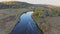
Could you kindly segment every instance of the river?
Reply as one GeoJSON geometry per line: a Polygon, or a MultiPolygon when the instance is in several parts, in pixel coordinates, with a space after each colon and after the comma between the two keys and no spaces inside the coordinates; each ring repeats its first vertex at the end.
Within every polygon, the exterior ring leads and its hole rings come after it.
{"type": "Polygon", "coordinates": [[[21,19],[19,23],[18,23],[14,29],[11,34],[43,34],[38,28],[33,20],[31,16],[33,12],[31,11],[32,12],[27,12],[22,14],[20,18],[21,19]]]}

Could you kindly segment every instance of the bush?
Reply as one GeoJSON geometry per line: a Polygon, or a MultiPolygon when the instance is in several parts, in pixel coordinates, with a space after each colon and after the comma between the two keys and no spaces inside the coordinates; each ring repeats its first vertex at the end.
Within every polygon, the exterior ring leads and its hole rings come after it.
{"type": "Polygon", "coordinates": [[[39,10],[35,10],[34,14],[40,18],[43,18],[44,16],[44,14],[39,10]]]}

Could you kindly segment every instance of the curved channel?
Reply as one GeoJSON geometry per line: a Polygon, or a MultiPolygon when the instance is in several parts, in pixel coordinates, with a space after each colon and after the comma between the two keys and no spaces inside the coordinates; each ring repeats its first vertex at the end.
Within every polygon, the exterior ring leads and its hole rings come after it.
{"type": "Polygon", "coordinates": [[[31,11],[32,12],[27,12],[21,15],[20,19],[21,19],[19,23],[17,24],[12,33],[13,34],[42,34],[42,33],[38,28],[33,20],[31,16],[33,12],[31,11]]]}

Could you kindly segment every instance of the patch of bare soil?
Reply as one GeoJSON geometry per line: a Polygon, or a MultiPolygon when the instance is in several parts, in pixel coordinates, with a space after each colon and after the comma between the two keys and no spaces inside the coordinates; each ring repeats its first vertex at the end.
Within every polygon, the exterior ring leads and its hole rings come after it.
{"type": "Polygon", "coordinates": [[[14,15],[14,16],[10,16],[2,19],[0,19],[0,34],[3,34],[4,33],[5,34],[6,32],[9,32],[9,29],[12,27],[12,24],[14,23],[13,21],[15,21],[16,20],[16,16],[14,15]],[[5,32],[5,33],[4,33],[5,32]]]}
{"type": "Polygon", "coordinates": [[[58,17],[51,17],[45,18],[46,22],[48,25],[50,29],[48,31],[49,33],[47,34],[60,34],[60,16],[56,16],[58,17]]]}

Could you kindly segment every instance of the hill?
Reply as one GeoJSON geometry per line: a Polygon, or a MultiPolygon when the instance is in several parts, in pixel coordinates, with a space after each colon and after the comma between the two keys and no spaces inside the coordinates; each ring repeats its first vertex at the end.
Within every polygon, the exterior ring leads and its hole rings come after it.
{"type": "Polygon", "coordinates": [[[15,1],[12,1],[8,2],[0,2],[0,9],[9,8],[27,8],[33,6],[33,5],[25,2],[21,2],[15,1]]]}
{"type": "Polygon", "coordinates": [[[55,6],[43,4],[31,4],[24,2],[14,1],[10,1],[8,2],[0,2],[0,9],[4,9],[11,8],[27,8],[31,7],[29,8],[34,7],[34,8],[37,7],[35,8],[40,7],[48,7],[46,8],[54,7],[52,8],[57,7],[59,6],[55,6]]]}

